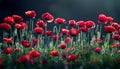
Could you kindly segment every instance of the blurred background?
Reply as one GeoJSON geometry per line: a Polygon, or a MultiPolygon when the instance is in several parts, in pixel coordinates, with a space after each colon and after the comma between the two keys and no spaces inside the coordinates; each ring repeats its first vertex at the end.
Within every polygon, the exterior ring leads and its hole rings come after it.
{"type": "Polygon", "coordinates": [[[74,19],[77,21],[82,20],[92,20],[96,22],[97,22],[97,20],[98,14],[102,14],[101,13],[108,15],[106,16],[111,16],[116,19],[114,21],[119,23],[120,21],[120,7],[119,9],[120,5],[120,0],[0,0],[0,23],[2,22],[4,17],[9,16],[13,14],[17,14],[22,16],[26,19],[27,18],[24,13],[25,11],[30,10],[35,10],[37,12],[37,16],[36,19],[40,19],[42,14],[46,12],[49,12],[54,15],[55,19],[57,17],[61,17],[67,19],[65,20],[74,19]]]}
{"type": "Polygon", "coordinates": [[[120,0],[0,0],[0,22],[2,22],[2,19],[6,16],[14,14],[18,14],[19,15],[24,16],[26,17],[24,13],[24,12],[28,10],[32,10],[32,9],[36,11],[37,13],[37,18],[35,19],[39,19],[44,12],[48,12],[52,13],[55,17],[62,17],[68,20],[70,19],[74,19],[78,21],[79,20],[94,20],[96,23],[98,14],[103,13],[107,15],[107,16],[111,16],[115,18],[115,21],[120,22],[120,7],[119,9],[120,5],[120,0]]]}

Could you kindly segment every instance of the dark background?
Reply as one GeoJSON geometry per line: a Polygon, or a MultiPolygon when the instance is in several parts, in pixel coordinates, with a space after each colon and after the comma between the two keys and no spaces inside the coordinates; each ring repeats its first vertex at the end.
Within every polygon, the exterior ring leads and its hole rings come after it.
{"type": "MultiPolygon", "coordinates": [[[[92,20],[96,22],[97,24],[97,20],[98,14],[102,14],[101,13],[108,15],[106,16],[111,16],[116,19],[114,21],[118,22],[119,24],[120,20],[120,0],[0,0],[0,23],[2,22],[4,17],[9,16],[13,14],[17,14],[22,16],[24,17],[24,21],[28,20],[27,19],[27,18],[24,13],[25,11],[30,10],[34,10],[38,13],[37,14],[36,20],[41,18],[41,15],[46,12],[49,12],[54,15],[55,19],[57,17],[61,17],[67,19],[65,20],[74,19],[77,21],[80,20],[92,20]]],[[[1,35],[1,30],[0,32],[0,37],[1,35]]]]}
{"type": "Polygon", "coordinates": [[[26,17],[24,13],[27,10],[32,10],[32,9],[36,11],[37,13],[37,18],[35,19],[39,19],[42,13],[46,12],[50,12],[51,13],[56,17],[62,17],[68,20],[70,19],[74,19],[78,21],[79,20],[95,20],[93,21],[97,22],[97,18],[98,14],[103,13],[109,16],[110,16],[114,17],[116,22],[120,22],[120,0],[0,0],[0,22],[2,22],[2,19],[6,16],[14,14],[18,14],[22,16],[25,16],[26,17]]]}

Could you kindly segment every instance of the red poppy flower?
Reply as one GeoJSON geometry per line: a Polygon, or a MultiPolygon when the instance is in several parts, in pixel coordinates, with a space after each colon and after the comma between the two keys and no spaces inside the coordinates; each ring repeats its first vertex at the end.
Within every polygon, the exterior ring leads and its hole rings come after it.
{"type": "Polygon", "coordinates": [[[46,34],[47,36],[51,36],[52,35],[52,31],[48,30],[47,32],[46,30],[46,34]]]}
{"type": "Polygon", "coordinates": [[[21,30],[23,30],[29,27],[28,26],[25,22],[20,22],[21,26],[21,30]]]}
{"type": "Polygon", "coordinates": [[[101,14],[99,14],[98,19],[98,23],[105,24],[109,23],[108,22],[108,20],[106,16],[107,15],[101,14]]]}
{"type": "Polygon", "coordinates": [[[22,40],[22,45],[27,48],[32,46],[32,44],[30,44],[28,40],[22,40]]]}
{"type": "Polygon", "coordinates": [[[43,64],[47,64],[49,62],[45,59],[39,61],[41,62],[39,63],[43,64]]]}
{"type": "Polygon", "coordinates": [[[115,40],[120,40],[120,35],[114,35],[113,38],[115,40]]]}
{"type": "Polygon", "coordinates": [[[9,38],[3,38],[4,41],[8,44],[12,44],[13,42],[13,40],[9,38]]]}
{"type": "Polygon", "coordinates": [[[69,20],[69,25],[72,26],[76,26],[76,21],[74,20],[69,20]]]}
{"type": "Polygon", "coordinates": [[[111,17],[107,17],[107,20],[108,22],[112,22],[114,19],[111,17]]]}
{"type": "Polygon", "coordinates": [[[67,44],[65,43],[63,43],[59,45],[59,48],[64,49],[66,48],[67,44]]]}
{"type": "Polygon", "coordinates": [[[118,48],[119,44],[117,43],[116,43],[112,45],[114,49],[115,48],[118,48]]]}
{"type": "Polygon", "coordinates": [[[32,40],[32,45],[34,45],[38,44],[39,40],[35,38],[32,40]]]}
{"type": "Polygon", "coordinates": [[[58,56],[60,54],[55,50],[54,50],[50,52],[50,56],[58,56]]]}
{"type": "Polygon", "coordinates": [[[104,28],[106,33],[113,33],[117,30],[112,26],[105,26],[104,28]]]}
{"type": "Polygon", "coordinates": [[[21,50],[22,49],[18,47],[14,49],[14,52],[20,52],[21,50]]]}
{"type": "Polygon", "coordinates": [[[4,22],[10,24],[14,24],[14,18],[13,18],[9,16],[4,18],[4,22]]]}
{"type": "Polygon", "coordinates": [[[29,55],[33,58],[41,57],[39,56],[41,55],[39,51],[33,50],[29,52],[29,55]]]}
{"type": "Polygon", "coordinates": [[[79,27],[85,27],[86,26],[86,22],[82,21],[78,21],[77,24],[79,27]]]}
{"type": "Polygon", "coordinates": [[[24,55],[18,58],[18,60],[19,63],[25,63],[29,62],[30,58],[30,56],[28,55],[24,55]]]}
{"type": "Polygon", "coordinates": [[[3,61],[0,57],[0,66],[4,65],[3,64],[3,61]]]}
{"type": "Polygon", "coordinates": [[[36,22],[36,26],[40,27],[44,27],[47,26],[43,20],[39,20],[41,21],[36,22]]]}
{"type": "Polygon", "coordinates": [[[38,34],[44,34],[44,32],[43,28],[37,27],[35,29],[34,27],[34,32],[38,34]]]}
{"type": "Polygon", "coordinates": [[[68,56],[68,60],[75,61],[76,59],[76,55],[74,54],[72,54],[68,56]]]}
{"type": "Polygon", "coordinates": [[[89,28],[95,28],[95,23],[92,21],[87,21],[86,23],[86,27],[89,28]]]}
{"type": "Polygon", "coordinates": [[[15,28],[19,30],[21,30],[22,25],[20,24],[15,24],[15,28]]]}
{"type": "Polygon", "coordinates": [[[72,41],[72,38],[70,37],[68,37],[64,39],[64,42],[67,43],[72,41]]]}
{"type": "Polygon", "coordinates": [[[36,16],[36,12],[33,10],[28,10],[30,11],[26,11],[25,14],[30,18],[35,18],[36,16]]]}
{"type": "Polygon", "coordinates": [[[69,31],[70,30],[65,29],[61,29],[61,33],[64,35],[67,35],[69,31]]]}
{"type": "Polygon", "coordinates": [[[11,29],[11,25],[10,25],[6,23],[2,23],[1,22],[0,27],[5,30],[10,30],[11,29]]]}
{"type": "Polygon", "coordinates": [[[118,29],[120,25],[117,23],[115,22],[110,25],[112,26],[117,29],[118,29]]]}
{"type": "Polygon", "coordinates": [[[19,22],[23,21],[23,18],[21,16],[17,15],[12,15],[12,16],[14,20],[14,21],[19,23],[19,22]]]}
{"type": "Polygon", "coordinates": [[[29,43],[29,41],[27,40],[22,40],[21,42],[22,44],[27,43],[29,43]]]}
{"type": "Polygon", "coordinates": [[[57,35],[53,35],[52,38],[54,40],[56,40],[60,38],[61,37],[57,35]]]}
{"type": "Polygon", "coordinates": [[[1,52],[3,53],[1,54],[11,54],[12,52],[12,48],[9,47],[7,48],[1,52]]]}
{"type": "Polygon", "coordinates": [[[56,18],[55,21],[56,24],[65,24],[66,22],[66,20],[62,18],[56,18]]]}
{"type": "Polygon", "coordinates": [[[28,43],[24,43],[23,46],[27,48],[32,46],[32,44],[28,43]]]}
{"type": "Polygon", "coordinates": [[[95,48],[95,52],[98,53],[102,52],[101,51],[101,49],[102,48],[99,47],[95,48]]]}
{"type": "Polygon", "coordinates": [[[74,28],[73,28],[69,30],[68,34],[72,36],[78,36],[79,32],[78,29],[74,28]]]}
{"type": "Polygon", "coordinates": [[[48,22],[52,22],[54,19],[54,17],[49,13],[47,12],[42,15],[42,19],[48,22]]]}

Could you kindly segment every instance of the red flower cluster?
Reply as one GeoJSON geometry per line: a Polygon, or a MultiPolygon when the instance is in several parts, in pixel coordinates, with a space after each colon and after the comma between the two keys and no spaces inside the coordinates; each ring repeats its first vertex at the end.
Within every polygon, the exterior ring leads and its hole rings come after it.
{"type": "Polygon", "coordinates": [[[34,64],[34,59],[41,56],[40,52],[35,50],[31,50],[28,55],[24,55],[19,57],[18,60],[19,63],[28,63],[29,61],[30,64],[34,64]]]}
{"type": "MultiPolygon", "coordinates": [[[[8,16],[4,18],[4,22],[0,24],[0,27],[4,30],[9,30],[13,32],[13,35],[11,36],[12,35],[8,36],[12,38],[8,38],[3,37],[4,43],[3,41],[3,45],[7,46],[9,46],[5,48],[5,47],[0,50],[2,50],[1,54],[6,54],[13,55],[12,52],[19,54],[18,62],[21,63],[27,63],[34,64],[37,59],[35,58],[41,59],[40,62],[41,64],[45,64],[49,61],[47,57],[44,57],[48,54],[46,51],[50,52],[49,53],[49,56],[53,57],[54,55],[55,59],[58,55],[61,59],[62,56],[62,60],[67,60],[67,62],[64,63],[69,66],[72,61],[77,61],[77,55],[79,59],[80,57],[80,56],[77,51],[76,47],[80,44],[81,48],[79,48],[81,53],[83,53],[85,49],[86,50],[91,51],[94,45],[100,46],[99,43],[103,46],[101,49],[101,47],[97,47],[92,51],[95,51],[90,53],[90,54],[97,53],[95,54],[101,55],[100,53],[102,50],[102,48],[106,49],[108,47],[104,48],[104,38],[103,40],[99,38],[103,38],[105,36],[101,36],[104,34],[101,34],[103,29],[100,31],[99,29],[101,28],[100,26],[96,27],[97,29],[96,31],[95,29],[94,31],[95,26],[95,22],[91,20],[85,21],[81,21],[69,20],[68,24],[65,23],[67,23],[65,19],[63,18],[56,18],[55,21],[53,15],[47,12],[41,15],[42,19],[42,20],[37,21],[35,25],[37,26],[33,29],[32,30],[29,28],[28,27],[27,23],[23,22],[22,23],[23,19],[21,16],[17,15],[8,16]],[[47,22],[53,22],[54,20],[55,24],[63,24],[67,25],[66,28],[57,29],[52,31],[47,29],[47,22]],[[40,50],[43,50],[44,55],[45,56],[41,57],[42,55],[40,51],[37,51],[41,45],[49,46],[54,45],[54,42],[56,42],[57,47],[50,47],[52,48],[46,50],[45,51],[46,47],[41,47],[40,50]],[[44,37],[40,39],[44,42],[40,45],[40,42],[37,37],[33,35],[37,35],[35,34],[43,36],[46,35],[44,39],[44,37]],[[15,41],[16,37],[16,35],[16,34],[14,35],[14,33],[16,33],[20,35],[17,36],[17,38],[21,37],[19,38],[23,37],[23,40],[19,40],[22,42],[15,41]],[[46,40],[49,38],[47,37],[52,38],[48,40],[52,40],[53,41],[48,41],[47,43],[51,43],[49,44],[44,44],[46,43],[45,40],[46,40]],[[10,46],[14,46],[12,45],[16,42],[15,47],[8,47],[10,46]],[[14,25],[14,30],[10,30],[12,28],[10,27],[14,25]],[[75,37],[79,36],[77,40],[77,38],[73,38],[74,35],[75,37]],[[15,32],[18,30],[22,30],[22,33],[21,31],[15,32]],[[89,30],[89,33],[82,33],[84,32],[88,32],[89,30]],[[25,51],[23,47],[27,48],[25,51]],[[69,43],[69,42],[72,42],[70,46],[69,43]],[[24,37],[27,35],[29,35],[28,37],[24,37]],[[86,47],[90,45],[92,47],[86,47]],[[17,46],[23,46],[22,48],[17,46]],[[94,38],[93,41],[90,39],[94,38]],[[53,40],[55,40],[58,40],[57,42],[53,40]],[[11,40],[14,39],[14,42],[11,40]],[[62,40],[63,41],[58,41],[60,40],[58,39],[62,40]],[[38,47],[35,46],[38,44],[38,47]],[[75,47],[72,46],[75,44],[75,47]],[[84,44],[87,46],[81,46],[84,45],[84,44]],[[89,36],[90,38],[89,40],[88,38],[89,36]],[[96,33],[96,32],[98,30],[97,34],[96,33]],[[63,39],[61,37],[62,35],[63,39]],[[55,34],[57,35],[52,35],[55,34]],[[98,43],[93,43],[96,42],[98,43]],[[13,36],[15,37],[11,37],[13,36]],[[29,37],[30,35],[30,39],[29,37]],[[84,36],[84,38],[82,37],[84,36]],[[93,31],[90,31],[91,30],[93,31]],[[32,33],[33,32],[35,33],[32,33]],[[83,41],[82,39],[83,38],[83,41]]],[[[98,23],[101,24],[105,24],[105,26],[101,25],[104,29],[106,33],[114,33],[109,35],[111,35],[110,38],[114,40],[110,45],[111,46],[114,48],[119,48],[120,42],[119,44],[120,38],[120,24],[115,22],[113,22],[113,18],[105,15],[104,14],[100,14],[98,17],[98,23]],[[107,24],[110,22],[110,25],[107,24]],[[115,43],[116,42],[118,43],[115,43]]],[[[29,10],[31,11],[26,11],[25,14],[30,18],[32,18],[29,23],[30,23],[30,27],[34,27],[33,23],[32,25],[31,23],[35,21],[32,20],[36,17],[36,12],[33,10],[29,10]]],[[[90,64],[96,63],[97,60],[96,60],[91,61],[90,59],[90,64]]],[[[3,61],[1,58],[0,61],[0,67],[3,63],[3,61]]],[[[118,53],[120,53],[120,50],[118,50],[118,53]]],[[[57,27],[55,26],[53,29],[54,29],[57,27]]],[[[4,31],[6,32],[8,31],[4,31]]],[[[107,38],[106,36],[105,38],[107,38]]],[[[107,41],[106,42],[107,44],[107,41]]]]}

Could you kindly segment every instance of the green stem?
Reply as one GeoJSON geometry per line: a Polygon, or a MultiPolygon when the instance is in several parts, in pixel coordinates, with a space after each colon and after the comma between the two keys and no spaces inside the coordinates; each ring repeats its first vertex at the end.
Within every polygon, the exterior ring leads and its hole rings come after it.
{"type": "Polygon", "coordinates": [[[105,39],[105,44],[104,42],[105,50],[109,50],[110,49],[109,45],[110,47],[110,34],[108,33],[105,39]]]}
{"type": "Polygon", "coordinates": [[[84,42],[83,32],[81,32],[80,35],[80,44],[83,50],[83,40],[84,42]]]}
{"type": "MultiPolygon", "coordinates": [[[[60,30],[61,29],[61,25],[59,25],[59,28],[58,31],[56,32],[58,37],[59,36],[60,30]]],[[[57,39],[56,46],[59,44],[59,41],[58,41],[59,39],[57,39]]],[[[60,38],[61,39],[61,38],[60,38]]]]}
{"type": "Polygon", "coordinates": [[[18,35],[18,31],[19,30],[15,29],[15,34],[17,43],[18,42],[20,42],[18,35]]]}
{"type": "Polygon", "coordinates": [[[32,26],[32,31],[33,33],[34,25],[34,19],[31,19],[31,24],[32,22],[31,26],[32,24],[31,28],[32,26]]]}

